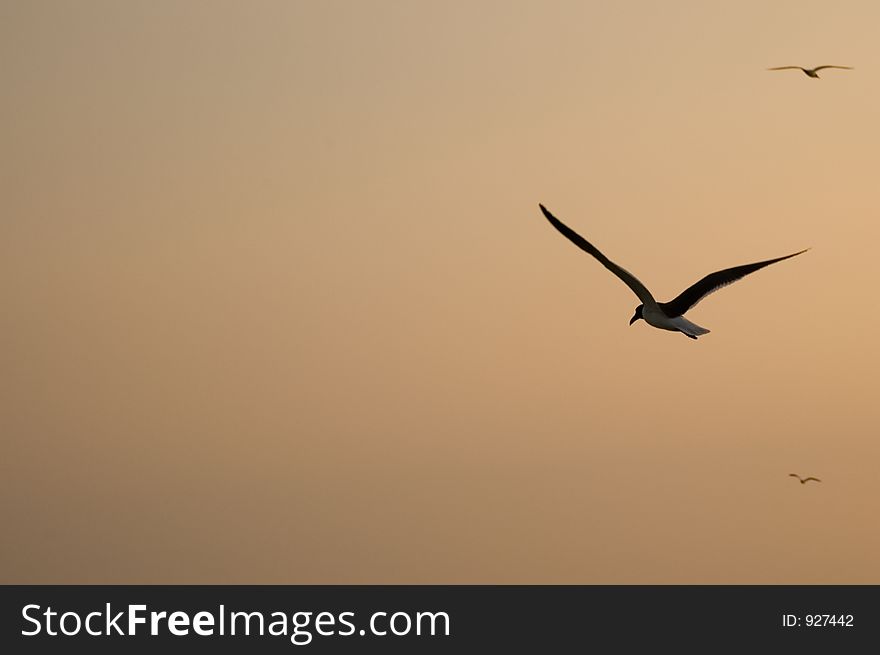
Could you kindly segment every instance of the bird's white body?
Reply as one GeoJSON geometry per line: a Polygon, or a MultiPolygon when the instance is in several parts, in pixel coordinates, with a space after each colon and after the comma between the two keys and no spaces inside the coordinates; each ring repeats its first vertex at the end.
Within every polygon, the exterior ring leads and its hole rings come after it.
{"type": "Polygon", "coordinates": [[[668,317],[657,305],[651,306],[645,305],[643,312],[643,318],[648,324],[660,329],[682,332],[687,335],[695,338],[710,332],[710,330],[697,325],[687,319],[683,316],[679,316],[672,318],[668,317]]]}

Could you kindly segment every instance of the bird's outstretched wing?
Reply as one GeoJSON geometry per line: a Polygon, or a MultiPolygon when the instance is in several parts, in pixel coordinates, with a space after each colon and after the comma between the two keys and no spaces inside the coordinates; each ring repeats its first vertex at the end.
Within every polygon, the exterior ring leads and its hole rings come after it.
{"type": "Polygon", "coordinates": [[[853,67],[844,66],[830,65],[824,65],[815,68],[813,69],[815,73],[816,72],[820,70],[831,68],[851,70],[853,70],[853,67]]]}
{"type": "Polygon", "coordinates": [[[670,317],[680,316],[698,303],[706,296],[766,266],[791,258],[809,250],[805,249],[799,252],[777,258],[755,263],[738,266],[711,273],[684,291],[672,301],[660,304],[661,309],[670,317]]]}
{"type": "Polygon", "coordinates": [[[551,224],[567,238],[580,248],[593,256],[609,270],[622,280],[638,297],[645,304],[656,304],[655,299],[643,284],[633,275],[610,260],[589,242],[556,218],[541,204],[539,204],[540,209],[551,224]]]}
{"type": "Polygon", "coordinates": [[[808,481],[814,481],[821,482],[821,480],[817,478],[813,477],[808,477],[803,480],[804,483],[808,481]]]}
{"type": "Polygon", "coordinates": [[[772,71],[779,70],[795,69],[804,71],[807,70],[799,66],[782,66],[780,67],[775,67],[766,69],[772,71]]]}
{"type": "Polygon", "coordinates": [[[800,476],[794,473],[790,473],[789,476],[790,477],[796,477],[796,478],[800,479],[800,476]]]}

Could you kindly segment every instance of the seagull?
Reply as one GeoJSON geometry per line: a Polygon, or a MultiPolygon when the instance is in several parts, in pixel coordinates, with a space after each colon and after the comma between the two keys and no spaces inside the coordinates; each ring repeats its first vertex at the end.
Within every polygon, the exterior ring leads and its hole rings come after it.
{"type": "Polygon", "coordinates": [[[809,69],[798,66],[785,66],[766,69],[773,71],[779,70],[794,69],[803,71],[808,77],[819,79],[818,71],[821,70],[831,68],[853,70],[853,67],[832,65],[824,65],[810,69],[809,69]]]}
{"type": "Polygon", "coordinates": [[[821,482],[821,480],[817,478],[813,477],[810,477],[802,478],[798,475],[794,473],[790,473],[788,477],[795,477],[799,480],[801,484],[805,484],[807,482],[813,480],[811,481],[821,482]]]}
{"type": "Polygon", "coordinates": [[[643,318],[649,325],[661,329],[681,332],[692,340],[711,331],[687,320],[683,315],[706,296],[768,265],[791,258],[804,252],[809,248],[796,253],[760,262],[738,266],[711,273],[685,290],[670,302],[658,303],[647,288],[632,274],[610,260],[594,246],[551,214],[543,205],[539,204],[540,209],[552,225],[567,238],[580,248],[590,254],[624,282],[642,302],[629,322],[630,325],[643,318]]]}

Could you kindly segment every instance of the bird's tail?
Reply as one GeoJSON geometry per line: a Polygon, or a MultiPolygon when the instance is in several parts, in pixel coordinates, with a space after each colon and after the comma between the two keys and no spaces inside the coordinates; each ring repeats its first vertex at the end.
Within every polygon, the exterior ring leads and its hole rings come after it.
{"type": "Polygon", "coordinates": [[[695,324],[682,316],[678,316],[673,319],[676,328],[689,337],[695,339],[700,336],[710,333],[710,330],[695,324]]]}

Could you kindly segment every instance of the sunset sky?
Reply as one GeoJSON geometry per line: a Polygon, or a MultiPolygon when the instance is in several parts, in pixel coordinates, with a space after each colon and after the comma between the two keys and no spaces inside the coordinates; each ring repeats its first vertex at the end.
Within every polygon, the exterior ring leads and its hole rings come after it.
{"type": "Polygon", "coordinates": [[[880,583],[880,405],[878,401],[880,238],[880,4],[874,1],[596,2],[370,0],[63,2],[14,0],[0,4],[0,289],[0,365],[0,583],[880,583]],[[626,286],[555,231],[539,213],[539,201],[667,301],[709,271],[811,249],[710,296],[687,316],[712,332],[697,341],[628,321],[639,301],[626,286]],[[770,66],[852,65],[814,78],[770,66]],[[790,472],[819,477],[823,483],[799,485],[790,472]]]}

